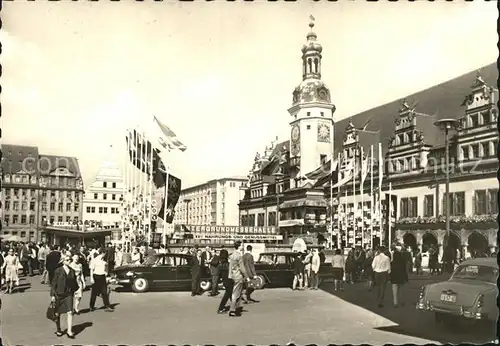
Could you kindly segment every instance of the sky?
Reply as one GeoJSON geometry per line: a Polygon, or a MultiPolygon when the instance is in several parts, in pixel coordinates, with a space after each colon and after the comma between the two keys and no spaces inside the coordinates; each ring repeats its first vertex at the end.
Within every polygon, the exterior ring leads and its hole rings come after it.
{"type": "Polygon", "coordinates": [[[281,141],[288,139],[292,91],[302,81],[301,48],[306,39],[310,14],[315,17],[315,31],[323,47],[322,78],[330,89],[337,121],[437,84],[496,61],[498,54],[496,25],[497,11],[495,2],[428,2],[368,3],[363,1],[275,3],[256,1],[252,3],[200,2],[189,3],[165,2],[3,2],[1,39],[2,87],[2,144],[37,145],[42,154],[77,156],[86,186],[91,183],[104,160],[113,159],[119,167],[124,164],[125,129],[151,123],[153,114],[169,126],[189,148],[184,152],[168,153],[170,171],[183,179],[183,188],[212,179],[236,175],[247,176],[257,151],[261,152],[277,135],[281,141]]]}

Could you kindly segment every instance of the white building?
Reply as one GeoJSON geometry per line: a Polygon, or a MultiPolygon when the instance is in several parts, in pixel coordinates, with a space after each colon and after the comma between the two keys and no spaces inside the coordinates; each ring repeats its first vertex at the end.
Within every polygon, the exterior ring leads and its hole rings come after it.
{"type": "Polygon", "coordinates": [[[83,201],[83,221],[89,221],[100,222],[104,226],[119,226],[121,221],[121,200],[123,196],[123,176],[120,170],[111,162],[104,162],[96,177],[95,181],[86,189],[83,201]]]}
{"type": "Polygon", "coordinates": [[[240,200],[240,187],[245,187],[248,181],[248,177],[229,177],[209,181],[205,183],[190,187],[181,191],[180,197],[175,210],[174,224],[201,225],[214,225],[239,226],[239,209],[238,204],[240,200]]]}

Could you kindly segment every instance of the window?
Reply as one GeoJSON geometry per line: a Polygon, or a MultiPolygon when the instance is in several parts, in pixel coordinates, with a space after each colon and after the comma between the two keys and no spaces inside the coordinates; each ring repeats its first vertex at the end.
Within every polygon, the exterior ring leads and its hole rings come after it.
{"type": "Polygon", "coordinates": [[[70,216],[66,216],[66,222],[69,223],[71,222],[71,217],[70,216]]]}
{"type": "Polygon", "coordinates": [[[62,216],[58,216],[58,222],[63,222],[63,217],[62,216]]]}
{"type": "Polygon", "coordinates": [[[99,209],[98,209],[100,214],[104,213],[103,212],[103,207],[99,207],[99,209]]]}
{"type": "Polygon", "coordinates": [[[475,191],[474,198],[474,214],[479,215],[484,215],[488,213],[487,211],[488,207],[487,200],[487,191],[485,190],[477,190],[479,191],[475,191]]]}
{"type": "Polygon", "coordinates": [[[469,147],[467,146],[463,146],[462,149],[463,155],[463,157],[466,161],[469,157],[469,147]]]}
{"type": "Polygon", "coordinates": [[[12,223],[15,224],[19,223],[18,222],[18,215],[13,215],[12,219],[12,223]]]}
{"type": "Polygon", "coordinates": [[[30,224],[34,224],[35,222],[35,217],[34,215],[30,215],[29,218],[29,222],[30,224]]]}
{"type": "Polygon", "coordinates": [[[111,197],[112,200],[116,200],[116,195],[114,194],[112,194],[111,197]]]}
{"type": "Polygon", "coordinates": [[[56,217],[52,216],[50,218],[50,224],[54,224],[55,220],[55,218],[56,217]]]}
{"type": "Polygon", "coordinates": [[[94,199],[98,199],[98,193],[94,193],[94,199]]]}
{"type": "Polygon", "coordinates": [[[71,212],[72,208],[71,210],[71,203],[67,203],[66,206],[66,210],[67,212],[71,212]]]}
{"type": "Polygon", "coordinates": [[[487,142],[485,142],[480,144],[482,152],[482,157],[488,157],[490,156],[489,149],[489,143],[487,142]]]}
{"type": "Polygon", "coordinates": [[[470,115],[470,123],[472,128],[477,127],[479,124],[478,119],[478,115],[476,114],[472,115],[470,115]]]}
{"type": "Polygon", "coordinates": [[[324,116],[324,112],[320,112],[320,114],[323,118],[324,116]]]}
{"type": "Polygon", "coordinates": [[[45,198],[47,197],[47,192],[48,191],[44,190],[42,192],[42,197],[45,198]]]}
{"type": "Polygon", "coordinates": [[[26,231],[21,231],[20,234],[21,237],[24,238],[26,237],[26,231]]]}
{"type": "Polygon", "coordinates": [[[47,211],[47,202],[43,202],[42,205],[42,211],[47,211]]]}
{"type": "Polygon", "coordinates": [[[86,207],[86,211],[87,213],[91,213],[91,207],[87,206],[89,207],[86,207]]]}
{"type": "Polygon", "coordinates": [[[475,145],[471,145],[472,155],[473,158],[475,159],[480,157],[479,152],[479,144],[473,144],[475,145]]]}
{"type": "Polygon", "coordinates": [[[10,201],[6,201],[5,204],[5,210],[10,210],[10,201]]]}
{"type": "Polygon", "coordinates": [[[51,191],[51,197],[55,197],[56,195],[55,191],[51,191]]]}
{"type": "Polygon", "coordinates": [[[103,213],[107,213],[108,211],[108,207],[103,207],[103,213]]]}
{"type": "Polygon", "coordinates": [[[268,226],[276,226],[276,212],[269,212],[268,217],[268,226]]]}
{"type": "Polygon", "coordinates": [[[112,184],[112,188],[116,188],[117,184],[116,186],[116,182],[113,182],[112,184]]]}
{"type": "MultiPolygon", "coordinates": [[[[457,192],[453,193],[450,193],[449,199],[450,209],[450,215],[455,216],[460,216],[465,214],[465,193],[463,192],[457,192]]],[[[443,206],[443,211],[446,211],[446,205],[443,206]]],[[[444,198],[443,201],[445,200],[444,198]]]]}
{"type": "Polygon", "coordinates": [[[56,203],[52,202],[50,204],[50,211],[55,211],[55,204],[56,203]]]}
{"type": "Polygon", "coordinates": [[[312,129],[311,128],[311,125],[307,125],[306,128],[308,130],[312,129]]]}
{"type": "Polygon", "coordinates": [[[91,207],[91,213],[95,213],[96,211],[96,207],[91,207]]]}
{"type": "Polygon", "coordinates": [[[255,214],[251,214],[253,215],[249,215],[249,220],[248,225],[251,226],[255,226],[255,214]]]}
{"type": "Polygon", "coordinates": [[[79,210],[79,203],[75,203],[74,206],[74,212],[78,212],[79,210]]]}
{"type": "Polygon", "coordinates": [[[489,191],[488,189],[489,201],[489,211],[488,209],[489,214],[498,214],[499,210],[498,209],[498,189],[490,189],[489,191]]]}
{"type": "Polygon", "coordinates": [[[311,114],[311,112],[307,112],[307,113],[308,118],[311,114]]]}
{"type": "Polygon", "coordinates": [[[27,222],[27,216],[25,215],[21,215],[21,224],[26,224],[27,222]]]}
{"type": "Polygon", "coordinates": [[[14,190],[14,195],[17,196],[18,196],[19,192],[19,189],[18,188],[14,188],[13,192],[14,190]]]}
{"type": "Polygon", "coordinates": [[[30,205],[29,210],[31,211],[35,211],[35,202],[33,201],[34,202],[30,202],[30,205]]]}
{"type": "Polygon", "coordinates": [[[107,186],[107,182],[103,182],[103,188],[106,188],[107,186]]]}
{"type": "Polygon", "coordinates": [[[4,222],[5,226],[8,226],[10,221],[10,217],[9,215],[5,215],[4,218],[4,222]]]}
{"type": "Polygon", "coordinates": [[[58,211],[61,212],[63,211],[63,203],[61,202],[62,203],[58,203],[58,211]]]}
{"type": "Polygon", "coordinates": [[[22,206],[21,204],[22,208],[22,210],[25,211],[28,209],[28,206],[26,202],[22,202],[22,206]]]}
{"type": "Polygon", "coordinates": [[[418,198],[416,197],[412,197],[410,198],[401,198],[400,206],[401,208],[400,216],[404,218],[407,217],[417,217],[417,208],[418,198]]]}
{"type": "Polygon", "coordinates": [[[103,199],[106,200],[107,198],[107,194],[103,194],[103,199]]]}
{"type": "Polygon", "coordinates": [[[434,195],[430,194],[432,195],[428,195],[424,196],[424,217],[430,217],[434,216],[434,195]]]}

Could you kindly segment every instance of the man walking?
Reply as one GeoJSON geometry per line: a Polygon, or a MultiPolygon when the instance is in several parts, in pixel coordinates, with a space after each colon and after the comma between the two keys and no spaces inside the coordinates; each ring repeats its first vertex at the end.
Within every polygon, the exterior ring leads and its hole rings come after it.
{"type": "Polygon", "coordinates": [[[56,268],[60,266],[61,262],[61,253],[58,246],[54,246],[56,247],[51,247],[51,250],[47,256],[46,255],[46,260],[45,265],[48,275],[48,283],[51,284],[54,274],[56,268]]]}
{"type": "Polygon", "coordinates": [[[203,267],[203,263],[201,250],[198,249],[194,255],[192,257],[192,271],[191,269],[192,277],[192,289],[191,296],[195,297],[193,296],[201,295],[200,288],[200,283],[203,267]]]}
{"type": "Polygon", "coordinates": [[[234,317],[241,316],[241,311],[240,304],[243,286],[244,281],[248,278],[242,258],[243,257],[242,253],[243,245],[241,241],[236,241],[234,244],[234,252],[230,255],[229,260],[229,278],[233,280],[234,284],[230,307],[230,311],[229,316],[234,317]]]}
{"type": "Polygon", "coordinates": [[[97,296],[101,295],[103,301],[104,307],[106,311],[111,312],[115,310],[111,306],[109,299],[109,294],[106,279],[108,273],[107,268],[107,263],[104,259],[105,254],[103,249],[100,249],[98,255],[91,261],[90,266],[90,277],[92,285],[90,301],[90,311],[95,311],[95,304],[97,296]]]}
{"type": "Polygon", "coordinates": [[[112,243],[108,243],[105,255],[105,258],[104,258],[107,263],[108,273],[110,273],[113,271],[115,263],[115,249],[112,243]]]}
{"type": "Polygon", "coordinates": [[[389,257],[385,253],[385,247],[381,246],[378,250],[377,254],[374,258],[372,264],[372,268],[374,272],[375,283],[377,288],[378,308],[383,307],[384,300],[386,287],[391,269],[391,261],[389,257]]]}
{"type": "MultiPolygon", "coordinates": [[[[252,251],[252,247],[251,245],[247,245],[246,249],[247,251],[242,257],[243,264],[245,268],[245,270],[247,274],[250,279],[253,278],[254,280],[257,276],[255,269],[254,259],[253,256],[252,251]]],[[[253,292],[255,288],[251,287],[249,282],[246,283],[245,298],[246,296],[245,301],[246,304],[250,302],[257,303],[258,301],[250,297],[253,292]]]]}
{"type": "Polygon", "coordinates": [[[220,259],[218,254],[217,251],[214,251],[214,255],[212,257],[209,266],[210,264],[210,272],[212,280],[212,285],[211,296],[217,296],[219,293],[218,289],[219,283],[219,265],[220,259]]]}
{"type": "Polygon", "coordinates": [[[311,260],[311,290],[317,290],[319,285],[319,273],[321,261],[318,253],[318,249],[313,249],[313,254],[311,260]]]}

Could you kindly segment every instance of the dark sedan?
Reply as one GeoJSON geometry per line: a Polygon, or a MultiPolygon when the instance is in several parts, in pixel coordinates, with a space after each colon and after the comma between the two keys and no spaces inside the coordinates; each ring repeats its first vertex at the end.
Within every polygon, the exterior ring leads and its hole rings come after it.
{"type": "MultiPolygon", "coordinates": [[[[170,290],[190,290],[192,281],[191,270],[191,256],[187,254],[170,253],[166,254],[158,254],[149,259],[146,264],[140,265],[129,265],[118,267],[113,270],[110,282],[111,284],[130,288],[135,292],[142,293],[151,289],[170,290]]],[[[200,288],[205,290],[210,288],[210,284],[211,280],[208,273],[203,273],[200,284],[200,288]]]]}
{"type": "MultiPolygon", "coordinates": [[[[299,254],[296,252],[265,252],[260,254],[259,259],[255,264],[256,273],[259,278],[260,286],[273,287],[291,287],[293,282],[294,274],[293,263],[295,259],[299,254]]],[[[333,269],[330,263],[322,263],[320,266],[319,275],[320,283],[333,279],[333,269]]]]}

